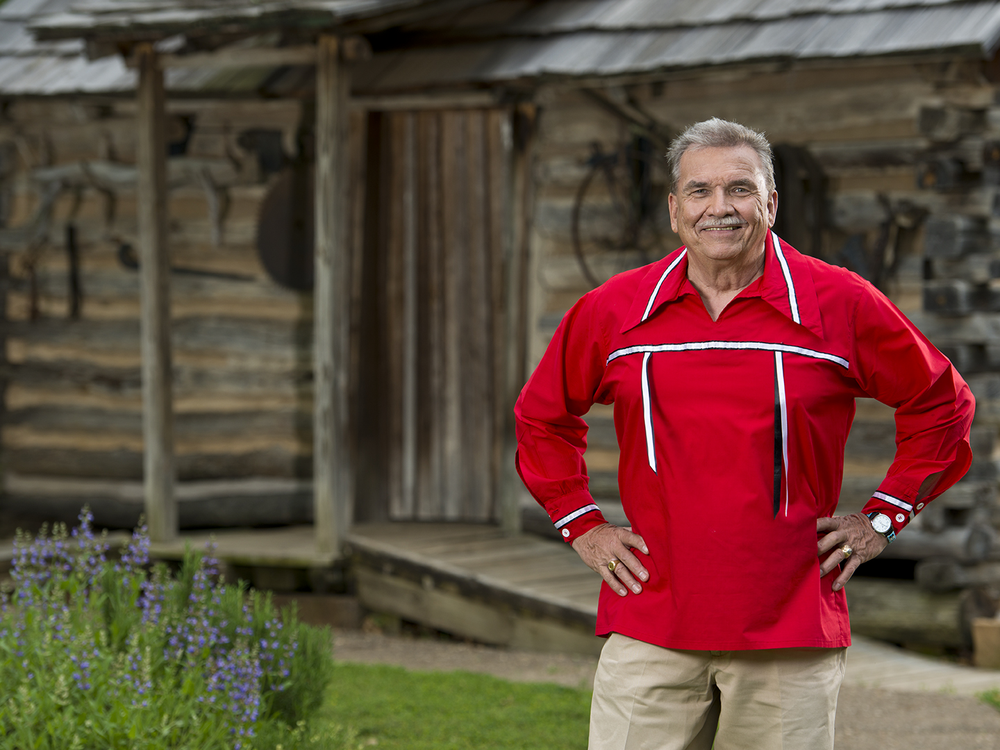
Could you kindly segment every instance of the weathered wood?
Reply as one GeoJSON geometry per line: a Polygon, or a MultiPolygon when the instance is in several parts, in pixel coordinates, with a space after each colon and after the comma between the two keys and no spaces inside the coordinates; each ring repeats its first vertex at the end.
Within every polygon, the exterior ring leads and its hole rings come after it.
{"type": "Polygon", "coordinates": [[[995,278],[1000,278],[1000,258],[991,253],[974,253],[958,259],[928,259],[929,274],[932,279],[960,279],[973,284],[984,284],[995,278]]]}
{"type": "Polygon", "coordinates": [[[502,110],[491,110],[486,113],[484,144],[487,175],[485,182],[485,211],[489,219],[486,239],[490,302],[490,326],[487,334],[491,361],[492,389],[490,396],[492,407],[492,432],[489,436],[490,466],[491,485],[488,490],[491,506],[488,511],[488,517],[495,522],[502,521],[501,472],[514,468],[504,464],[505,435],[512,407],[506,396],[506,379],[504,369],[507,365],[508,333],[507,318],[509,314],[507,292],[508,279],[505,267],[507,260],[507,216],[508,192],[511,178],[509,112],[502,110]]]}
{"type": "Polygon", "coordinates": [[[972,626],[973,630],[973,639],[974,661],[975,666],[988,669],[1000,669],[1000,621],[995,617],[986,618],[981,617],[973,620],[972,626]]]}
{"type": "Polygon", "coordinates": [[[918,187],[925,189],[932,189],[938,191],[953,191],[969,187],[978,182],[979,176],[966,161],[956,156],[935,154],[921,157],[918,162],[916,170],[916,183],[918,187]]]}
{"type": "MultiPolygon", "coordinates": [[[[442,377],[443,381],[441,418],[443,422],[442,445],[442,463],[446,469],[443,478],[443,510],[446,517],[460,517],[462,503],[462,474],[466,470],[459,458],[461,445],[461,383],[459,338],[460,312],[458,305],[461,290],[468,287],[461,275],[466,264],[464,254],[454,252],[454,248],[465,247],[466,218],[464,212],[445,210],[442,215],[443,269],[443,309],[441,342],[443,358],[442,377]]],[[[465,147],[464,130],[458,113],[443,113],[441,121],[441,165],[442,195],[445,206],[453,206],[465,201],[464,184],[458,183],[461,155],[465,147]]]]}
{"type": "MultiPolygon", "coordinates": [[[[227,364],[208,359],[203,365],[191,361],[178,364],[174,371],[175,396],[178,400],[207,399],[216,400],[224,396],[265,401],[272,398],[286,404],[289,400],[307,403],[311,400],[312,365],[303,362],[267,363],[251,369],[239,362],[227,364]]],[[[73,392],[77,393],[134,395],[141,392],[141,377],[138,363],[133,367],[120,367],[76,360],[31,360],[5,365],[0,374],[20,386],[47,389],[49,394],[73,392]]]]}
{"type": "Polygon", "coordinates": [[[514,419],[514,404],[527,377],[528,309],[528,255],[534,188],[532,177],[536,131],[536,109],[529,105],[517,105],[510,110],[506,134],[510,141],[506,144],[509,174],[505,192],[505,287],[506,328],[500,394],[505,410],[502,443],[502,462],[499,471],[497,492],[500,524],[509,533],[519,533],[523,527],[521,508],[525,499],[525,490],[515,469],[516,439],[514,419]]]}
{"type": "Polygon", "coordinates": [[[178,524],[176,503],[173,494],[175,475],[173,451],[172,395],[169,284],[167,239],[165,139],[163,125],[165,111],[163,73],[151,44],[143,43],[136,50],[139,67],[138,103],[138,167],[137,202],[142,264],[140,272],[141,300],[144,421],[144,474],[146,485],[146,511],[151,541],[166,542],[176,537],[178,524]]]}
{"type": "Polygon", "coordinates": [[[959,216],[931,217],[926,221],[924,251],[926,256],[935,259],[956,259],[968,254],[989,251],[991,244],[987,223],[983,217],[959,216]]]}
{"type": "Polygon", "coordinates": [[[986,124],[984,110],[964,108],[952,106],[922,106],[918,112],[917,121],[917,128],[924,135],[933,141],[940,142],[953,142],[962,136],[981,132],[986,124]]]}
{"type": "Polygon", "coordinates": [[[377,314],[382,321],[381,335],[372,341],[383,342],[378,358],[382,363],[378,382],[373,384],[382,414],[384,429],[384,455],[378,465],[388,497],[388,516],[384,506],[367,509],[366,521],[409,517],[392,515],[402,507],[403,466],[405,445],[403,433],[405,368],[403,339],[406,326],[412,322],[405,319],[405,247],[412,228],[406,224],[405,205],[405,191],[408,182],[406,152],[406,113],[382,118],[387,151],[383,153],[385,181],[380,199],[382,218],[381,222],[388,231],[380,231],[378,240],[381,263],[379,270],[381,288],[376,299],[381,309],[377,314]]]}
{"type": "Polygon", "coordinates": [[[311,569],[326,568],[335,563],[337,558],[335,554],[318,549],[315,543],[314,530],[306,526],[291,526],[263,530],[244,528],[219,530],[208,533],[191,533],[169,543],[151,545],[150,555],[155,559],[170,560],[182,560],[188,545],[197,550],[212,542],[214,548],[214,555],[223,562],[237,566],[311,569]]]}
{"type": "Polygon", "coordinates": [[[421,147],[418,151],[418,168],[423,181],[420,193],[420,285],[422,296],[420,313],[425,322],[421,338],[427,352],[437,352],[435,356],[422,357],[420,379],[424,386],[420,416],[420,431],[427,439],[422,443],[418,457],[419,518],[444,518],[446,476],[448,471],[442,447],[447,428],[443,418],[447,390],[445,384],[445,317],[444,218],[446,199],[443,193],[442,164],[442,115],[438,112],[423,112],[418,115],[418,136],[421,147]]]}
{"type": "Polygon", "coordinates": [[[964,565],[952,559],[946,558],[933,558],[918,562],[915,568],[914,579],[921,587],[929,591],[943,592],[976,587],[995,587],[1000,585],[1000,562],[985,562],[969,565],[964,565]]]}
{"type": "Polygon", "coordinates": [[[974,617],[993,615],[990,599],[975,591],[936,593],[924,591],[915,582],[855,577],[846,586],[852,632],[895,643],[958,648],[971,651],[971,622],[974,617]]]}
{"type": "MultiPolygon", "coordinates": [[[[300,352],[308,351],[310,330],[299,321],[277,320],[243,320],[221,317],[215,318],[178,319],[172,326],[174,343],[177,350],[195,351],[199,350],[251,354],[278,360],[282,358],[300,356],[300,352]]],[[[29,323],[11,322],[9,330],[10,338],[32,344],[44,343],[54,349],[61,347],[84,346],[111,351],[136,351],[140,340],[140,325],[135,320],[82,320],[69,325],[61,321],[42,320],[29,323]]]]}
{"type": "Polygon", "coordinates": [[[975,287],[967,281],[960,279],[928,282],[924,289],[923,304],[924,310],[928,312],[945,315],[965,315],[971,312],[979,306],[975,287]]]}
{"type": "Polygon", "coordinates": [[[465,357],[463,387],[462,428],[469,467],[465,474],[462,517],[469,520],[491,521],[493,493],[495,486],[493,470],[494,406],[496,396],[493,327],[494,309],[492,265],[494,252],[502,252],[491,244],[490,225],[494,219],[490,210],[489,189],[489,158],[486,134],[488,120],[486,110],[466,112],[465,121],[467,149],[464,161],[468,225],[468,288],[464,294],[460,348],[465,357]]]}
{"type": "Polygon", "coordinates": [[[394,511],[400,516],[412,518],[416,507],[416,486],[418,427],[417,420],[418,410],[419,336],[418,319],[419,305],[417,241],[418,231],[416,197],[417,186],[416,133],[415,116],[411,113],[403,117],[403,145],[402,161],[403,177],[403,260],[402,367],[402,438],[400,507],[394,511]]]}
{"type": "Polygon", "coordinates": [[[482,642],[530,651],[598,654],[604,642],[582,627],[573,628],[559,623],[527,618],[516,611],[458,596],[446,590],[431,588],[364,567],[356,567],[358,597],[364,606],[375,611],[386,612],[482,642]]]}
{"type": "MultiPolygon", "coordinates": [[[[315,65],[317,60],[317,49],[311,45],[289,47],[264,47],[225,49],[205,53],[177,54],[166,54],[162,56],[162,65],[163,69],[176,68],[180,69],[191,68],[218,68],[271,67],[287,65],[315,65]]],[[[126,62],[131,68],[136,65],[132,58],[127,58],[126,62]]]]}
{"type": "Polygon", "coordinates": [[[349,526],[353,504],[353,481],[349,424],[349,392],[351,268],[347,229],[350,215],[348,184],[348,108],[350,85],[349,70],[340,60],[338,39],[331,36],[321,36],[317,45],[316,165],[315,334],[315,402],[314,461],[316,546],[321,554],[336,554],[349,526]]]}
{"type": "MultiPolygon", "coordinates": [[[[138,446],[105,450],[84,450],[56,447],[5,447],[5,468],[19,474],[38,477],[71,477],[101,479],[141,480],[143,476],[143,456],[138,446]]],[[[252,447],[245,451],[204,450],[188,453],[178,453],[175,457],[177,479],[182,481],[237,479],[256,477],[305,478],[311,476],[313,457],[308,451],[280,445],[262,447],[252,447]]]]}
{"type": "MultiPolygon", "coordinates": [[[[591,603],[585,607],[565,601],[560,595],[540,596],[529,586],[518,586],[507,580],[503,565],[496,565],[487,573],[472,573],[465,564],[452,561],[449,552],[455,542],[465,542],[460,557],[468,561],[469,551],[477,546],[486,555],[497,543],[510,551],[512,543],[523,551],[514,560],[530,558],[537,552],[557,553],[571,560],[577,555],[569,546],[523,536],[511,538],[495,527],[456,525],[422,524],[418,527],[373,525],[356,527],[348,539],[347,547],[355,570],[367,569],[384,577],[379,583],[407,582],[415,587],[396,588],[397,592],[422,590],[431,593],[431,597],[409,602],[410,606],[421,607],[419,622],[433,617],[435,608],[428,599],[443,606],[447,604],[436,597],[439,592],[448,591],[467,603],[474,602],[488,604],[495,613],[523,611],[535,617],[593,629],[599,582],[588,568],[578,562],[578,577],[591,591],[591,603]],[[426,547],[428,541],[436,542],[431,548],[426,547]]],[[[461,627],[461,617],[451,619],[450,627],[461,627]]],[[[406,604],[399,602],[390,610],[407,616],[396,608],[406,604]]],[[[392,597],[381,598],[384,605],[390,605],[392,597]]],[[[359,585],[359,597],[364,600],[363,585],[359,585]]]]}
{"type": "Polygon", "coordinates": [[[387,96],[358,96],[351,99],[352,108],[389,112],[396,111],[407,111],[418,112],[424,110],[432,110],[436,111],[489,108],[497,106],[499,97],[495,91],[471,91],[469,92],[430,92],[425,94],[415,93],[387,96]]]}
{"type": "MultiPolygon", "coordinates": [[[[311,443],[312,422],[310,413],[305,409],[254,409],[252,404],[247,404],[247,409],[175,413],[174,432],[178,444],[189,438],[217,437],[221,446],[227,441],[241,437],[266,436],[273,437],[276,442],[287,438],[300,439],[307,445],[311,443]]],[[[7,424],[11,426],[25,426],[41,432],[92,434],[98,435],[103,432],[134,433],[138,438],[142,433],[142,414],[121,408],[111,409],[59,404],[16,408],[8,410],[7,424]]]]}
{"type": "MultiPolygon", "coordinates": [[[[248,479],[227,479],[215,481],[180,482],[176,488],[179,528],[207,528],[240,525],[248,526],[308,523],[312,520],[312,483],[306,479],[253,477],[248,479]]],[[[6,507],[10,511],[24,510],[25,515],[51,520],[71,520],[85,504],[90,508],[98,525],[114,528],[134,528],[144,511],[142,481],[116,481],[103,478],[95,479],[20,476],[7,473],[3,488],[6,507]]]]}
{"type": "Polygon", "coordinates": [[[990,555],[996,543],[996,532],[988,525],[981,523],[971,523],[967,527],[945,529],[939,532],[930,532],[909,526],[881,553],[881,557],[891,559],[920,560],[937,557],[948,557],[966,563],[976,563],[986,560],[990,555]]]}

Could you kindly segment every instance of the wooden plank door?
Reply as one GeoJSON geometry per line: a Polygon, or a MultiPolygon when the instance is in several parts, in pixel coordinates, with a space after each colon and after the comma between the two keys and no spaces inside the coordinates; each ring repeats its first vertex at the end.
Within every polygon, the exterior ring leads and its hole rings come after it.
{"type": "Polygon", "coordinates": [[[503,136],[510,117],[505,110],[474,110],[373,113],[369,117],[365,244],[362,266],[362,306],[360,320],[359,397],[357,407],[359,481],[355,517],[358,521],[392,519],[485,521],[494,519],[503,422],[502,385],[504,342],[503,218],[510,139],[503,136]]]}

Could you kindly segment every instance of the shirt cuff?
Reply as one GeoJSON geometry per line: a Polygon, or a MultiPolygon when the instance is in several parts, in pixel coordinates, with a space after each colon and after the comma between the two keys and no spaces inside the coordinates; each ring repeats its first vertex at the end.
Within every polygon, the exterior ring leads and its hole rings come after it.
{"type": "Polygon", "coordinates": [[[902,491],[901,487],[895,486],[887,481],[882,484],[865,505],[862,511],[865,515],[875,512],[883,513],[889,517],[896,535],[912,520],[914,514],[923,509],[925,502],[915,502],[915,493],[902,491]]]}
{"type": "Polygon", "coordinates": [[[607,523],[599,507],[588,492],[578,492],[562,498],[552,507],[547,509],[551,519],[563,540],[570,543],[591,529],[601,525],[607,523]]]}

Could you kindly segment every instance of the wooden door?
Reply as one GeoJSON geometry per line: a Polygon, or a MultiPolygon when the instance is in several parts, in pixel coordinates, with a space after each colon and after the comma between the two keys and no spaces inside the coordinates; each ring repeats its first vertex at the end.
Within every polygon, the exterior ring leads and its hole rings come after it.
{"type": "Polygon", "coordinates": [[[509,138],[503,137],[510,117],[503,109],[374,113],[369,116],[365,240],[361,269],[361,310],[359,330],[358,467],[357,521],[438,519],[443,520],[484,521],[494,519],[503,423],[504,279],[502,260],[509,138]]]}

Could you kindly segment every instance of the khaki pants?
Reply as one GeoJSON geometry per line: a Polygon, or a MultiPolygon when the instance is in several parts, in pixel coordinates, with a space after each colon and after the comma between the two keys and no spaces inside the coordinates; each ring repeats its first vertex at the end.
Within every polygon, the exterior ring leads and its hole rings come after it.
{"type": "Polygon", "coordinates": [[[735,750],[833,750],[837,699],[846,664],[846,649],[779,649],[744,651],[683,651],[658,647],[614,633],[604,646],[596,674],[590,725],[590,750],[713,750],[735,750]]]}

